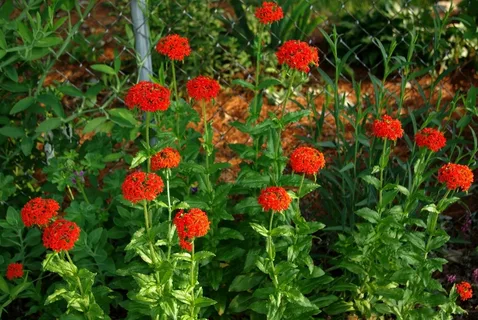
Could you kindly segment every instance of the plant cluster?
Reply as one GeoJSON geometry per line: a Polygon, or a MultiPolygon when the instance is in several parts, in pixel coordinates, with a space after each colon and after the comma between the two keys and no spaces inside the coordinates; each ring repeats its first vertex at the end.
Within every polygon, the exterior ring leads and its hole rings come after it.
{"type": "MultiPolygon", "coordinates": [[[[410,33],[410,29],[417,30],[416,52],[417,58],[421,59],[423,65],[433,65],[440,66],[440,70],[445,70],[460,65],[477,65],[477,53],[478,46],[477,27],[478,21],[474,12],[476,5],[471,1],[463,1],[457,6],[452,3],[450,7],[441,8],[428,1],[421,1],[417,3],[406,1],[392,1],[387,0],[374,3],[374,10],[370,10],[366,7],[352,15],[346,13],[340,19],[341,23],[338,28],[338,32],[343,35],[343,39],[350,48],[360,44],[365,48],[358,54],[358,60],[369,66],[376,66],[380,61],[381,57],[377,50],[376,39],[380,40],[386,49],[393,45],[393,39],[402,38],[410,33]],[[384,18],[389,22],[384,25],[384,18]],[[362,28],[361,25],[367,26],[362,28]]],[[[405,57],[408,48],[400,45],[396,50],[405,57]]]]}
{"type": "MultiPolygon", "coordinates": [[[[416,79],[420,72],[412,69],[415,36],[410,39],[410,50],[405,58],[378,42],[385,70],[383,79],[370,75],[374,86],[373,96],[362,96],[360,86],[354,80],[355,102],[349,106],[337,82],[355,49],[339,57],[340,39],[335,29],[331,34],[321,30],[334,56],[335,77],[320,69],[319,49],[299,39],[285,39],[275,52],[281,70],[276,77],[267,77],[263,68],[268,62],[265,35],[286,18],[290,11],[270,1],[252,10],[262,31],[255,38],[256,73],[253,81],[235,80],[233,84],[251,92],[252,98],[245,121],[231,124],[250,138],[249,143],[229,145],[242,161],[236,181],[224,182],[219,175],[231,164],[217,162],[213,138],[216,133],[206,110],[213,107],[223,88],[213,77],[193,74],[187,82],[175,74],[202,54],[185,34],[169,33],[152,46],[172,76],[136,82],[123,94],[124,79],[119,79],[120,61],[115,59],[114,66],[96,65],[94,69],[103,75],[102,86],[112,86],[112,99],[121,94],[125,105],[106,108],[113,99],[94,110],[96,117],[83,122],[82,111],[102,89],[92,85],[83,92],[68,86],[64,94],[78,97],[81,112],[70,115],[49,115],[35,140],[65,131],[66,138],[50,140],[54,150],[39,167],[46,181],[35,189],[34,197],[17,196],[7,188],[2,193],[6,215],[1,220],[0,246],[9,248],[0,254],[0,264],[7,280],[0,276],[0,314],[15,317],[15,306],[22,306],[20,317],[36,315],[41,319],[211,319],[244,317],[252,319],[307,319],[329,316],[341,319],[347,314],[365,318],[392,317],[399,319],[449,319],[464,312],[459,303],[473,296],[473,286],[463,280],[447,291],[434,276],[447,261],[439,253],[450,238],[441,226],[439,218],[447,207],[472,193],[478,141],[474,130],[477,92],[474,87],[445,104],[426,96],[416,79]],[[316,68],[323,78],[325,104],[318,110],[313,98],[296,96],[316,68]],[[313,122],[308,137],[288,154],[284,150],[285,129],[305,119],[313,122]],[[277,110],[264,116],[262,108],[267,89],[282,86],[283,96],[277,110]],[[422,90],[424,105],[416,110],[405,106],[405,87],[410,82],[422,90]],[[320,207],[328,214],[319,223],[305,214],[310,195],[320,195],[320,207]],[[398,96],[389,94],[385,85],[387,78],[396,71],[404,75],[398,96]],[[334,120],[336,135],[328,142],[320,138],[326,115],[334,120]],[[94,137],[79,144],[80,136],[94,131],[94,137]],[[464,114],[458,122],[452,117],[459,106],[464,114]],[[396,152],[400,146],[408,152],[404,159],[396,152]],[[352,139],[347,136],[346,127],[353,129],[352,139]]],[[[16,97],[20,101],[11,108],[19,116],[8,123],[19,124],[33,113],[33,107],[21,107],[27,99],[36,104],[35,91],[16,97]]],[[[7,136],[11,145],[18,146],[25,132],[18,136],[7,136]]],[[[443,74],[431,83],[433,93],[443,74]]],[[[13,181],[2,175],[6,185],[13,181]]]]}

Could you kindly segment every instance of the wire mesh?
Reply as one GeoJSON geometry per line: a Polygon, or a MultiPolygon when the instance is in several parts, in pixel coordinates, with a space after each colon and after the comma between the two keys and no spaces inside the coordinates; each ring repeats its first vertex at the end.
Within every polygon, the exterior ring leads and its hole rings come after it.
{"type": "MultiPolygon", "coordinates": [[[[177,33],[188,37],[192,45],[193,53],[183,64],[179,64],[178,76],[185,80],[205,73],[219,80],[223,88],[234,88],[224,91],[214,107],[210,108],[208,116],[215,130],[214,142],[218,151],[218,161],[228,161],[237,164],[234,154],[227,146],[231,143],[248,143],[248,138],[230,124],[234,121],[243,121],[247,115],[247,106],[251,99],[251,95],[234,87],[231,82],[235,77],[253,81],[254,74],[253,59],[254,33],[258,29],[252,18],[255,8],[262,1],[246,0],[214,1],[210,0],[151,0],[139,7],[135,1],[98,0],[79,31],[90,49],[77,52],[71,50],[67,54],[71,63],[84,71],[83,80],[99,81],[98,74],[88,66],[98,61],[113,66],[112,50],[126,61],[135,61],[144,74],[137,76],[129,69],[121,71],[121,77],[128,77],[130,83],[147,78],[147,74],[158,78],[156,61],[160,58],[154,51],[154,46],[160,37],[172,33],[177,33]],[[94,55],[95,50],[102,52],[94,55]]],[[[353,69],[360,80],[363,92],[373,95],[373,86],[367,78],[369,74],[381,74],[384,60],[375,56],[380,56],[380,49],[375,39],[386,41],[396,40],[401,52],[407,52],[410,41],[410,32],[406,23],[412,23],[419,32],[426,32],[421,25],[422,12],[426,11],[443,16],[453,3],[452,16],[459,13],[458,3],[463,1],[461,8],[473,5],[473,0],[432,2],[407,0],[399,1],[376,0],[364,1],[341,0],[337,1],[318,0],[284,1],[277,2],[291,6],[291,10],[302,5],[310,15],[305,18],[291,16],[291,11],[287,12],[290,33],[318,47],[321,65],[324,70],[334,68],[334,59],[318,28],[322,28],[329,33],[334,25],[338,27],[341,38],[339,44],[344,52],[351,49],[358,41],[361,45],[353,54],[353,69]],[[315,18],[321,21],[311,29],[307,29],[315,18]],[[404,15],[408,16],[407,21],[403,20],[404,15]]],[[[328,92],[318,72],[310,72],[310,82],[297,94],[304,102],[306,90],[312,90],[320,96],[328,92]]],[[[349,74],[341,74],[339,89],[353,105],[354,96],[349,74]]],[[[392,95],[397,92],[402,75],[396,71],[390,76],[385,85],[392,95]]],[[[59,66],[55,71],[61,80],[78,86],[74,73],[59,66]]],[[[303,129],[289,128],[283,143],[294,147],[298,142],[294,135],[307,134],[303,129]]],[[[459,88],[443,81],[438,87],[442,94],[442,99],[451,99],[459,88]]],[[[458,65],[454,72],[465,80],[465,87],[477,79],[470,78],[466,65],[458,65]]],[[[278,45],[285,40],[283,30],[272,27],[269,42],[278,45]]],[[[415,53],[413,60],[421,64],[414,67],[423,68],[429,66],[431,61],[425,61],[422,54],[415,53]]],[[[334,123],[326,120],[325,124],[331,134],[324,133],[324,140],[332,135],[334,123]]],[[[274,60],[273,50],[268,50],[265,59],[274,60]]],[[[323,107],[323,99],[316,102],[318,110],[323,107]]],[[[265,111],[274,111],[273,104],[266,106],[265,111]]],[[[438,65],[444,61],[431,60],[438,65]]],[[[81,1],[80,5],[85,6],[88,1],[81,1]]],[[[441,56],[448,56],[451,52],[444,52],[441,56]]],[[[413,85],[408,94],[412,97],[413,85]]],[[[429,41],[436,41],[433,35],[429,41]]],[[[180,88],[186,84],[182,80],[180,88]]],[[[123,103],[119,97],[117,103],[123,103]]]]}

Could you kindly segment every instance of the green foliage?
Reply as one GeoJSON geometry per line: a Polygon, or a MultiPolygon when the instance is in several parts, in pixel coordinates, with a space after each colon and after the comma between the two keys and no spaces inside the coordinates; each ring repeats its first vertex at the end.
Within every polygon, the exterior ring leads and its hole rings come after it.
{"type": "MultiPolygon", "coordinates": [[[[41,1],[19,2],[6,0],[0,8],[0,85],[1,89],[0,122],[1,167],[0,180],[0,270],[4,271],[11,262],[23,263],[25,272],[21,279],[7,280],[0,276],[0,315],[46,319],[217,319],[221,318],[286,319],[342,318],[348,315],[404,319],[447,318],[464,312],[457,301],[457,291],[441,284],[436,277],[447,262],[443,253],[450,238],[441,222],[441,214],[448,207],[469,194],[447,190],[435,179],[439,165],[449,162],[463,163],[475,170],[478,141],[476,137],[476,88],[472,86],[446,102],[429,96],[425,92],[436,92],[449,71],[432,73],[426,88],[418,79],[432,69],[450,47],[448,33],[452,31],[458,44],[472,42],[473,18],[453,17],[464,25],[466,30],[448,29],[449,16],[423,21],[434,24],[431,32],[411,28],[407,20],[393,22],[382,35],[404,26],[410,29],[406,47],[397,39],[375,37],[369,63],[381,62],[383,74],[369,74],[371,92],[363,91],[350,66],[364,47],[350,46],[349,36],[360,45],[363,40],[347,22],[329,32],[320,29],[335,69],[331,71],[319,68],[321,83],[307,84],[309,76],[283,66],[280,73],[270,52],[287,39],[307,39],[323,18],[323,5],[334,11],[339,3],[326,1],[280,1],[287,18],[258,33],[252,6],[259,1],[231,1],[239,26],[229,30],[231,19],[214,1],[150,1],[148,14],[153,36],[152,48],[160,37],[174,32],[190,38],[193,54],[178,66],[178,78],[172,78],[171,64],[164,57],[152,56],[160,75],[154,81],[182,92],[186,78],[200,74],[221,72],[221,78],[229,78],[251,64],[252,54],[257,58],[255,81],[237,79],[231,82],[251,99],[244,119],[230,124],[249,140],[229,146],[241,162],[235,181],[224,181],[224,174],[232,164],[217,161],[216,128],[204,112],[197,112],[192,103],[173,94],[168,111],[149,113],[125,108],[119,99],[124,96],[131,66],[120,59],[117,51],[111,64],[96,62],[97,54],[71,44],[85,42],[76,33],[82,24],[71,16],[86,17],[96,1],[82,7],[75,1],[57,0],[44,7],[41,1]],[[60,216],[79,225],[81,236],[70,252],[49,252],[42,246],[42,228],[25,229],[20,210],[29,199],[40,196],[60,202],[60,216]],[[152,201],[129,202],[123,196],[122,184],[127,174],[137,170],[150,171],[152,156],[165,147],[175,148],[182,154],[179,167],[157,171],[164,183],[164,191],[152,201]],[[313,124],[304,128],[307,134],[299,139],[327,155],[327,165],[313,176],[289,171],[289,155],[283,150],[285,129],[307,122],[313,124]],[[68,51],[85,56],[100,82],[92,83],[42,85],[56,60],[68,51]],[[182,249],[173,220],[178,211],[198,208],[206,212],[210,223],[206,236],[191,239],[191,251],[182,249]],[[406,135],[395,143],[371,137],[369,124],[385,112],[400,119],[406,135]],[[292,203],[282,212],[265,212],[257,200],[261,190],[271,185],[286,188],[292,203]],[[445,132],[449,143],[436,154],[416,146],[412,136],[424,127],[435,127],[445,132]],[[405,100],[408,85],[416,89],[422,99],[411,109],[405,100]],[[263,105],[267,97],[277,97],[278,109],[264,117],[263,105]],[[353,97],[347,97],[340,85],[344,74],[352,83],[353,97]],[[390,92],[388,79],[398,78],[399,92],[390,92]],[[332,120],[335,132],[330,138],[324,137],[325,127],[332,120]],[[326,214],[319,217],[306,205],[313,202],[326,214]],[[436,38],[427,50],[421,43],[431,35],[436,38]],[[316,108],[317,91],[323,96],[322,108],[316,108]],[[408,151],[405,159],[395,152],[398,146],[408,151]],[[74,102],[74,108],[64,108],[65,97],[74,102]],[[295,96],[310,87],[305,100],[295,96]],[[421,59],[430,65],[421,69],[421,59]],[[452,116],[460,109],[459,121],[452,116]],[[299,110],[288,110],[293,103],[299,110]],[[15,314],[19,305],[23,314],[15,314]]],[[[348,1],[345,9],[361,11],[371,3],[348,1]]],[[[131,29],[126,29],[125,45],[132,46],[131,29]]]]}
{"type": "MultiPolygon", "coordinates": [[[[250,57],[241,47],[239,40],[230,36],[227,26],[222,20],[226,14],[216,0],[210,1],[195,0],[161,1],[154,0],[149,2],[150,11],[146,12],[149,19],[151,34],[152,46],[155,46],[160,38],[169,34],[178,34],[189,39],[192,52],[190,56],[186,58],[185,63],[178,64],[179,71],[176,76],[181,80],[189,79],[201,74],[211,74],[220,73],[227,81],[250,65],[250,57]]],[[[155,53],[153,61],[154,70],[166,70],[171,77],[171,72],[169,64],[155,53]]]]}
{"type": "MultiPolygon", "coordinates": [[[[362,48],[357,57],[359,61],[353,61],[357,63],[363,63],[369,66],[376,66],[381,60],[380,54],[377,48],[376,40],[380,40],[386,49],[390,48],[394,40],[405,39],[409,34],[411,29],[417,30],[416,49],[417,60],[421,67],[440,64],[441,71],[460,63],[477,61],[476,51],[478,47],[478,39],[476,35],[477,22],[476,15],[470,14],[474,5],[463,5],[458,7],[444,8],[435,7],[428,0],[417,3],[406,1],[386,1],[374,3],[374,10],[362,9],[350,9],[356,12],[352,15],[348,14],[348,9],[340,18],[340,23],[338,27],[338,33],[342,35],[344,41],[350,48],[360,44],[362,48]],[[453,10],[458,10],[458,14],[454,13],[453,10]],[[384,20],[388,21],[385,25],[384,20]]],[[[410,47],[401,45],[396,50],[398,55],[405,56],[410,47]]],[[[342,50],[341,55],[346,53],[342,50]]]]}

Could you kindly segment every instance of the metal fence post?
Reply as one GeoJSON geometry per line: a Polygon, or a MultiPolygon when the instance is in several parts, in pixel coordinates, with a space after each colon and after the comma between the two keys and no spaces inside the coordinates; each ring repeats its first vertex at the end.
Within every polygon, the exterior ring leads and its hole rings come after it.
{"type": "Polygon", "coordinates": [[[150,52],[150,48],[149,27],[147,21],[144,16],[144,13],[147,8],[146,0],[131,0],[131,12],[135,37],[135,46],[138,58],[140,62],[139,65],[139,80],[150,80],[150,76],[152,73],[152,64],[150,52]]]}

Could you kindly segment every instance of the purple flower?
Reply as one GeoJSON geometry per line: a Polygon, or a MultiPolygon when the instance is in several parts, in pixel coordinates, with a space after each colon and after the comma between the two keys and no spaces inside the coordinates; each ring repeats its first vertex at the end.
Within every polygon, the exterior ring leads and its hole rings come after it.
{"type": "Polygon", "coordinates": [[[76,171],[75,170],[74,175],[77,176],[72,178],[72,182],[75,184],[77,184],[77,178],[79,178],[80,183],[84,183],[85,181],[84,177],[85,173],[82,169],[81,171],[76,171]]]}
{"type": "Polygon", "coordinates": [[[474,269],[474,270],[472,274],[473,281],[478,283],[478,268],[474,269]]]}
{"type": "Polygon", "coordinates": [[[456,280],[456,275],[452,274],[453,275],[447,275],[446,278],[448,283],[454,283],[456,280]]]}
{"type": "Polygon", "coordinates": [[[191,187],[190,189],[192,194],[194,194],[198,192],[198,187],[191,187]]]}
{"type": "Polygon", "coordinates": [[[471,215],[468,213],[465,218],[464,224],[462,225],[461,230],[463,233],[467,233],[470,232],[472,223],[471,215]]]}

